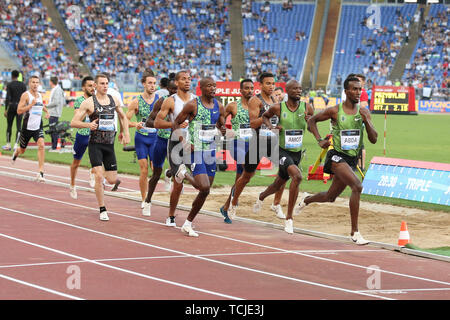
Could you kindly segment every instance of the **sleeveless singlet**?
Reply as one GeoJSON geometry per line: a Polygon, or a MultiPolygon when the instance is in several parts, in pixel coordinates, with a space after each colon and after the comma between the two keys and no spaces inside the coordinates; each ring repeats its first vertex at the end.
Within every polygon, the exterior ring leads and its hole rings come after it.
{"type": "Polygon", "coordinates": [[[42,118],[42,113],[44,105],[43,104],[43,100],[41,95],[39,92],[37,98],[35,98],[29,91],[25,91],[28,95],[29,99],[28,105],[32,103],[34,99],[36,99],[36,103],[31,109],[26,112],[23,121],[23,127],[27,130],[31,131],[35,131],[40,129],[43,127],[42,118]]]}
{"type": "Polygon", "coordinates": [[[291,111],[287,106],[286,102],[282,102],[280,110],[280,119],[279,121],[282,128],[280,131],[279,140],[279,145],[282,149],[294,152],[302,151],[303,136],[307,125],[305,118],[305,114],[306,106],[305,102],[300,102],[299,105],[295,111],[291,111]]]}
{"type": "Polygon", "coordinates": [[[95,143],[110,144],[114,144],[115,134],[115,118],[114,114],[116,106],[113,98],[111,95],[107,95],[111,102],[107,105],[100,105],[100,104],[95,95],[93,95],[94,108],[94,112],[90,115],[90,119],[92,122],[99,118],[97,130],[91,130],[90,135],[90,142],[95,143]]]}
{"type": "Polygon", "coordinates": [[[237,111],[236,116],[231,119],[232,128],[235,134],[235,139],[241,139],[247,141],[252,137],[252,130],[250,126],[250,122],[248,109],[246,109],[242,106],[242,102],[240,99],[237,103],[237,111]]]}
{"type": "MultiPolygon", "coordinates": [[[[149,105],[142,96],[143,95],[139,95],[138,100],[138,112],[136,115],[137,121],[146,123],[148,117],[152,111],[155,103],[159,99],[158,95],[155,95],[153,102],[149,105]]],[[[157,129],[153,128],[144,127],[141,129],[137,130],[138,133],[145,136],[152,136],[156,135],[157,129]]]]}
{"type": "Polygon", "coordinates": [[[344,112],[342,102],[338,108],[338,112],[337,119],[336,123],[332,123],[333,147],[334,149],[339,152],[347,155],[353,157],[357,156],[361,147],[362,143],[362,137],[363,123],[362,118],[360,112],[360,107],[358,103],[357,110],[356,114],[352,115],[347,114],[344,112]]]}
{"type": "Polygon", "coordinates": [[[190,141],[193,146],[194,144],[194,150],[211,150],[215,149],[214,139],[217,134],[216,124],[219,119],[220,115],[219,105],[217,100],[213,98],[213,108],[209,109],[202,104],[200,97],[197,97],[197,112],[194,118],[189,123],[189,128],[190,141]]]}

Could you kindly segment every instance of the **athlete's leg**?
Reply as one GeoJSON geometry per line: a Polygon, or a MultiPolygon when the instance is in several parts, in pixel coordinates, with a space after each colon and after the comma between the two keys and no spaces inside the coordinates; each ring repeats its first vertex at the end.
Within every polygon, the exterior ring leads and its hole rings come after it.
{"type": "Polygon", "coordinates": [[[291,181],[290,184],[289,191],[288,210],[286,218],[286,220],[291,219],[292,219],[293,211],[298,197],[299,187],[300,184],[302,180],[302,176],[300,170],[297,165],[290,165],[287,170],[291,181]]]}
{"type": "Polygon", "coordinates": [[[146,197],[147,193],[148,175],[148,160],[144,158],[139,160],[138,161],[140,167],[140,171],[139,184],[141,196],[142,201],[144,201],[146,197]]]}
{"type": "Polygon", "coordinates": [[[80,166],[81,160],[75,159],[74,159],[70,167],[70,178],[71,180],[70,184],[72,187],[75,186],[75,180],[79,166],[80,166]]]}
{"type": "Polygon", "coordinates": [[[103,183],[104,175],[104,171],[102,166],[97,166],[92,168],[92,173],[94,174],[95,178],[95,192],[99,208],[100,207],[105,207],[104,198],[104,190],[103,183]]]}
{"type": "Polygon", "coordinates": [[[38,150],[38,156],[39,170],[40,172],[44,172],[45,151],[45,145],[44,138],[40,138],[37,140],[38,150]]]}
{"type": "Polygon", "coordinates": [[[274,206],[278,205],[282,202],[281,201],[284,190],[286,186],[286,184],[285,182],[275,194],[274,198],[273,203],[274,206]]]}
{"type": "Polygon", "coordinates": [[[210,188],[211,184],[214,179],[214,177],[210,177],[213,179],[210,179],[207,174],[199,174],[194,176],[194,178],[198,187],[197,189],[199,192],[196,197],[192,203],[192,206],[188,216],[187,219],[190,222],[192,222],[202,207],[206,199],[210,192],[210,188]]]}
{"type": "Polygon", "coordinates": [[[170,217],[174,217],[175,215],[175,211],[178,204],[181,193],[183,186],[183,184],[181,183],[177,183],[174,178],[173,181],[173,187],[170,196],[169,216],[170,217]]]}
{"type": "Polygon", "coordinates": [[[249,172],[244,169],[243,173],[242,174],[236,182],[235,184],[234,193],[231,203],[232,206],[237,206],[238,200],[243,190],[248,183],[255,174],[255,171],[251,172],[249,172]]]}

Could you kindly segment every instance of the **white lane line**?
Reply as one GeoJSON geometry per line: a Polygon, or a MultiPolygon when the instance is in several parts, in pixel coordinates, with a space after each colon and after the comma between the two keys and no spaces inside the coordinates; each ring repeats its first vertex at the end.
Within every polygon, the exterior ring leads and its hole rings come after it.
{"type": "Polygon", "coordinates": [[[412,292],[416,292],[435,291],[449,291],[450,289],[450,288],[418,288],[414,289],[391,289],[365,290],[360,290],[359,292],[375,293],[392,294],[403,293],[412,292]]]}
{"type": "MultiPolygon", "coordinates": [[[[14,278],[1,274],[0,273],[0,278],[1,278],[14,282],[27,286],[32,287],[39,290],[48,292],[57,295],[67,298],[75,300],[84,300],[84,299],[74,296],[70,295],[51,289],[41,286],[27,282],[14,278]]],[[[5,290],[4,287],[2,291],[5,290]]]]}
{"type": "Polygon", "coordinates": [[[180,283],[155,277],[148,275],[136,272],[126,269],[109,265],[86,258],[72,254],[56,249],[52,248],[32,242],[0,233],[0,236],[8,239],[17,241],[25,244],[56,253],[67,256],[87,262],[91,263],[107,268],[126,273],[134,275],[140,277],[165,283],[180,287],[213,295],[224,298],[236,300],[243,300],[243,299],[236,297],[200,288],[192,286],[187,285],[180,283]]]}
{"type": "MultiPolygon", "coordinates": [[[[189,256],[183,255],[172,255],[168,256],[163,256],[141,257],[113,258],[95,259],[91,259],[94,261],[101,262],[118,261],[147,260],[168,259],[189,258],[189,256]]],[[[290,254],[286,252],[275,251],[273,252],[253,252],[243,253],[239,252],[235,253],[226,253],[208,254],[192,255],[195,257],[216,257],[239,256],[265,255],[290,254]]],[[[23,267],[45,266],[50,265],[67,264],[84,263],[84,261],[78,260],[71,261],[66,261],[44,262],[38,263],[20,264],[4,265],[0,265],[0,269],[16,268],[23,267]]],[[[334,252],[380,252],[380,250],[337,250],[332,252],[325,252],[328,254],[334,254],[334,252]]],[[[322,251],[310,250],[305,250],[303,251],[294,251],[297,252],[307,252],[319,254],[322,251]]]]}
{"type": "MultiPolygon", "coordinates": [[[[320,257],[300,252],[278,248],[229,237],[205,232],[196,231],[197,233],[236,242],[259,247],[271,250],[281,251],[315,259],[344,265],[347,266],[359,268],[367,271],[369,267],[341,261],[328,258],[320,257]]],[[[0,190],[3,190],[24,195],[27,196],[54,202],[98,212],[98,208],[93,208],[73,203],[63,201],[22,192],[6,188],[0,187],[0,190]]],[[[419,280],[442,284],[446,285],[450,285],[450,283],[441,281],[399,273],[381,269],[377,269],[378,272],[419,280]]],[[[149,220],[143,218],[130,216],[128,215],[122,214],[108,210],[108,214],[111,213],[111,214],[127,218],[165,226],[165,223],[149,220]]]]}
{"type": "Polygon", "coordinates": [[[211,259],[203,257],[198,257],[194,255],[180,251],[170,249],[122,237],[79,226],[57,220],[39,216],[29,213],[17,210],[1,207],[0,209],[5,211],[17,213],[28,216],[44,220],[49,221],[68,226],[78,229],[87,231],[102,235],[121,240],[127,241],[133,243],[166,251],[178,254],[186,255],[190,257],[206,261],[239,269],[275,277],[297,282],[303,283],[328,289],[331,289],[348,293],[356,294],[383,299],[391,299],[382,296],[356,292],[356,291],[309,281],[263,271],[242,266],[211,259]]]}

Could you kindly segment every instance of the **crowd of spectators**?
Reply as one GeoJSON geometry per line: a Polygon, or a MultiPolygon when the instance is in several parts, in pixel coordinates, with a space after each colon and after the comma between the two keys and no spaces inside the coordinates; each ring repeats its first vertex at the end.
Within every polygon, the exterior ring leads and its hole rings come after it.
{"type": "Polygon", "coordinates": [[[405,73],[403,79],[417,88],[431,88],[433,93],[433,97],[438,98],[448,98],[450,85],[450,79],[448,73],[448,67],[450,52],[449,36],[450,32],[448,28],[448,17],[450,13],[450,8],[444,6],[442,10],[437,12],[435,16],[426,17],[419,34],[419,42],[413,58],[410,63],[406,64],[405,73]]]}
{"type": "Polygon", "coordinates": [[[54,0],[64,18],[69,19],[72,12],[67,10],[72,4],[82,8],[80,14],[80,24],[68,27],[81,52],[80,59],[84,59],[93,72],[124,73],[132,72],[141,73],[149,67],[161,76],[167,76],[170,72],[181,69],[190,69],[194,79],[206,76],[212,76],[219,80],[231,80],[231,66],[226,64],[222,58],[226,46],[229,41],[230,30],[227,7],[227,1],[221,0],[202,2],[191,2],[189,6],[183,0],[147,0],[138,2],[130,1],[110,0],[106,6],[102,1],[84,0],[74,0],[69,3],[65,0],[54,0]],[[144,17],[152,19],[151,23],[144,23],[144,17]]]}
{"type": "Polygon", "coordinates": [[[61,35],[54,27],[45,7],[37,0],[2,0],[0,3],[0,38],[9,46],[11,54],[17,57],[21,64],[21,69],[24,74],[37,74],[43,78],[48,78],[55,76],[62,80],[66,79],[71,80],[80,78],[78,63],[71,58],[66,52],[61,35]]]}

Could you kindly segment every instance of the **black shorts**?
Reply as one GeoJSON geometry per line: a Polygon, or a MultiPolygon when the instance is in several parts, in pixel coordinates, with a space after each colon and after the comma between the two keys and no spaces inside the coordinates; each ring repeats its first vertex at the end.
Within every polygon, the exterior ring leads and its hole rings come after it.
{"type": "Polygon", "coordinates": [[[333,174],[332,170],[331,169],[332,162],[338,163],[345,162],[355,171],[356,169],[358,158],[357,156],[353,157],[347,155],[336,151],[335,149],[330,149],[327,153],[324,165],[323,172],[329,174],[333,174]]]}
{"type": "Polygon", "coordinates": [[[249,147],[247,152],[245,156],[244,171],[251,173],[255,172],[257,168],[259,163],[263,157],[266,157],[273,162],[277,161],[278,159],[274,161],[273,157],[278,156],[272,151],[277,150],[278,152],[278,139],[275,137],[269,138],[263,137],[259,138],[252,138],[249,143],[249,147]]]}
{"type": "Polygon", "coordinates": [[[302,153],[302,151],[294,152],[279,148],[279,167],[278,176],[284,180],[286,180],[286,181],[290,179],[288,172],[288,167],[292,165],[298,166],[300,164],[302,153]]]}
{"type": "Polygon", "coordinates": [[[183,158],[183,152],[182,143],[178,141],[173,141],[169,139],[167,145],[167,158],[169,162],[170,168],[173,177],[177,172],[179,167],[182,163],[181,159],[183,158]]]}
{"type": "Polygon", "coordinates": [[[19,144],[22,149],[26,149],[29,142],[32,137],[36,143],[40,138],[44,139],[44,133],[42,127],[40,129],[31,131],[26,129],[22,129],[21,134],[20,132],[19,144]]]}
{"type": "Polygon", "coordinates": [[[105,171],[117,171],[117,165],[115,153],[114,148],[114,144],[91,143],[91,141],[88,145],[89,156],[92,167],[104,166],[105,171]]]}

